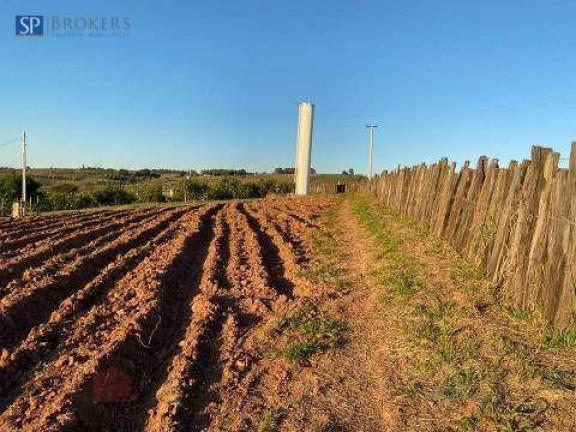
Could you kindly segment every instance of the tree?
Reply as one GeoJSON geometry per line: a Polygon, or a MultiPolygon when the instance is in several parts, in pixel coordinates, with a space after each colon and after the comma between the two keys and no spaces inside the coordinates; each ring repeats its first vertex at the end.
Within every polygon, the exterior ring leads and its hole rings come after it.
{"type": "MultiPolygon", "coordinates": [[[[19,173],[13,171],[3,175],[0,179],[0,214],[9,214],[13,202],[15,202],[19,200],[22,194],[22,179],[19,173]]],[[[27,176],[26,183],[27,194],[29,198],[35,199],[41,184],[32,178],[27,176]]]]}
{"type": "Polygon", "coordinates": [[[355,175],[354,170],[353,168],[349,168],[348,171],[348,175],[354,176],[355,175]]]}
{"type": "Polygon", "coordinates": [[[117,186],[113,186],[109,185],[99,189],[93,192],[92,197],[95,203],[100,206],[127,204],[133,203],[136,199],[134,195],[122,188],[117,186]]]}

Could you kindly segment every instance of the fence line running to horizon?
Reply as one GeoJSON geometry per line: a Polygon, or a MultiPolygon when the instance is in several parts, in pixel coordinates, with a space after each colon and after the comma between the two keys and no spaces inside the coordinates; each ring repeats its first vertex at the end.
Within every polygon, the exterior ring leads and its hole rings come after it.
{"type": "Polygon", "coordinates": [[[562,329],[571,323],[576,297],[576,141],[572,146],[568,169],[558,168],[559,154],[548,148],[533,147],[531,158],[519,163],[512,160],[507,168],[500,168],[497,159],[480,158],[474,170],[467,161],[458,173],[455,163],[444,159],[435,164],[401,168],[375,176],[371,181],[365,183],[365,189],[375,195],[381,202],[407,216],[428,226],[433,233],[446,239],[474,265],[492,277],[494,282],[502,287],[502,295],[506,305],[527,310],[540,310],[549,321],[562,329]]]}

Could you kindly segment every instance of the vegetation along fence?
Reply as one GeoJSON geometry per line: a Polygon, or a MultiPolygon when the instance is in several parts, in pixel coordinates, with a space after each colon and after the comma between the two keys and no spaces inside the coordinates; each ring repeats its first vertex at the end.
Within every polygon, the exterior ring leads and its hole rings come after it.
{"type": "Polygon", "coordinates": [[[497,159],[480,158],[474,170],[466,163],[457,173],[455,164],[444,159],[430,166],[425,164],[383,173],[373,178],[366,186],[381,202],[405,215],[425,224],[437,235],[444,237],[472,263],[492,277],[501,288],[504,301],[510,306],[530,310],[539,309],[556,326],[563,328],[569,324],[574,311],[576,282],[576,143],[573,142],[568,169],[559,168],[559,154],[547,148],[533,147],[531,158],[520,163],[512,160],[507,168],[500,168],[497,159]]]}

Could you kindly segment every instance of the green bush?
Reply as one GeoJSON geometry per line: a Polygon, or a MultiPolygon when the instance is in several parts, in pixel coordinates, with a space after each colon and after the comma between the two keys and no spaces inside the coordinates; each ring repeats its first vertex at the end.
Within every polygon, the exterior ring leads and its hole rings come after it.
{"type": "Polygon", "coordinates": [[[97,206],[106,206],[115,205],[130,204],[136,201],[136,197],[131,193],[120,187],[116,186],[106,186],[97,190],[92,193],[92,198],[97,206]]]}
{"type": "Polygon", "coordinates": [[[208,194],[208,199],[223,200],[237,198],[239,194],[240,183],[237,180],[225,178],[210,187],[208,194]]]}
{"type": "Polygon", "coordinates": [[[96,202],[92,196],[87,194],[81,194],[73,192],[68,193],[60,192],[49,192],[42,195],[38,206],[38,210],[43,211],[53,211],[72,210],[88,208],[97,206],[96,202]]]}
{"type": "Polygon", "coordinates": [[[234,179],[225,178],[221,180],[210,188],[207,196],[211,199],[219,199],[217,200],[235,199],[263,198],[272,193],[280,194],[292,192],[293,188],[291,183],[279,182],[272,180],[261,180],[254,182],[240,182],[234,179]]]}
{"type": "Polygon", "coordinates": [[[179,181],[174,190],[173,199],[177,201],[194,200],[201,200],[206,198],[208,194],[210,188],[208,184],[196,180],[184,179],[179,181]]]}
{"type": "Polygon", "coordinates": [[[138,199],[140,202],[155,203],[165,202],[166,199],[163,193],[163,187],[162,182],[158,180],[154,180],[146,183],[139,189],[138,199]]]}

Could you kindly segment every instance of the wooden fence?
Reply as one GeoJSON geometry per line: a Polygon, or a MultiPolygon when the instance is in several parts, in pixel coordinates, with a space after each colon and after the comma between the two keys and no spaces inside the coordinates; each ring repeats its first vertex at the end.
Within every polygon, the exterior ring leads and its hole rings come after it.
{"type": "Polygon", "coordinates": [[[502,289],[503,297],[508,305],[528,310],[539,309],[556,326],[563,328],[569,324],[575,310],[576,282],[576,143],[572,143],[568,169],[559,168],[559,154],[547,148],[533,147],[531,158],[520,163],[512,160],[507,168],[499,168],[498,160],[481,157],[473,170],[467,162],[457,173],[455,164],[444,159],[430,166],[424,164],[409,168],[400,168],[392,172],[384,172],[365,184],[368,191],[376,195],[381,202],[426,225],[437,235],[444,237],[471,262],[491,276],[502,289]]]}

